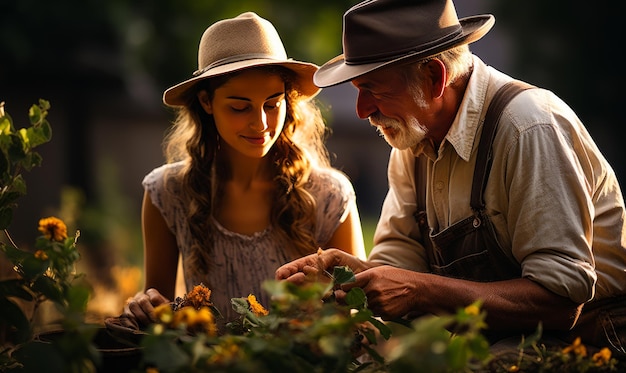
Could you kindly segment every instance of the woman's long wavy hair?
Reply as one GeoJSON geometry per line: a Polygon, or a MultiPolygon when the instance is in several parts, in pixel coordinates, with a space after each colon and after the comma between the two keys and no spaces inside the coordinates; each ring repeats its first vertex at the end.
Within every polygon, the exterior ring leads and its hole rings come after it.
{"type": "MultiPolygon", "coordinates": [[[[315,252],[317,245],[314,235],[316,226],[316,201],[305,188],[313,166],[329,166],[330,162],[324,142],[327,131],[320,109],[312,100],[303,99],[294,86],[295,72],[280,66],[264,66],[255,68],[281,77],[285,83],[286,99],[286,114],[285,125],[276,142],[268,154],[274,166],[274,178],[275,186],[270,221],[274,231],[278,233],[282,243],[292,250],[295,257],[315,252]]],[[[190,89],[185,99],[185,105],[178,109],[175,121],[165,139],[165,154],[168,162],[184,161],[185,165],[175,177],[182,181],[182,192],[180,197],[188,207],[188,223],[194,241],[186,267],[194,276],[202,276],[208,269],[211,263],[212,238],[215,227],[211,220],[219,207],[214,196],[219,195],[225,178],[231,173],[219,150],[219,138],[213,117],[202,109],[196,93],[205,88],[211,100],[216,89],[238,73],[229,74],[208,79],[197,84],[195,89],[190,89]]]]}

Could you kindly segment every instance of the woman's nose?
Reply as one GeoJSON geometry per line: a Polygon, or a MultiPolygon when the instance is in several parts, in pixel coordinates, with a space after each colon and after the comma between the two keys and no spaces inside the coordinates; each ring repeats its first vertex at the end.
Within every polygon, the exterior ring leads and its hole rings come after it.
{"type": "Polygon", "coordinates": [[[368,118],[371,115],[377,111],[374,101],[369,93],[359,90],[358,93],[356,103],[356,112],[359,118],[364,119],[368,118]]]}
{"type": "Polygon", "coordinates": [[[250,128],[258,132],[262,132],[266,130],[268,128],[267,119],[267,115],[264,110],[260,110],[260,112],[256,115],[255,115],[253,119],[250,123],[250,128]]]}

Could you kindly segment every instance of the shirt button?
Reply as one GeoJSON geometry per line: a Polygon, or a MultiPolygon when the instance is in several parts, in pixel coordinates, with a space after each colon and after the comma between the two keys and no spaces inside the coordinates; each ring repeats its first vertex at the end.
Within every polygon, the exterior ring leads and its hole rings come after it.
{"type": "Polygon", "coordinates": [[[442,181],[438,181],[436,184],[436,189],[438,190],[442,190],[444,187],[444,182],[442,181]]]}

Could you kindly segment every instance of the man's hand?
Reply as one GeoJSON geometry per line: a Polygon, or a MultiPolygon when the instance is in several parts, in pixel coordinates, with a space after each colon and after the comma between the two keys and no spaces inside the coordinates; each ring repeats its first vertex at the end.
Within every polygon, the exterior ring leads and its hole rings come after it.
{"type": "Polygon", "coordinates": [[[347,283],[342,285],[341,290],[336,291],[335,294],[338,300],[343,300],[346,292],[355,287],[361,288],[365,293],[367,297],[368,308],[376,315],[381,317],[386,320],[390,320],[402,317],[410,313],[420,312],[417,308],[419,304],[419,296],[418,287],[420,274],[415,272],[386,265],[365,270],[355,275],[357,282],[347,283]]]}
{"type": "Polygon", "coordinates": [[[297,259],[278,268],[275,273],[276,280],[286,280],[300,285],[309,282],[321,281],[330,279],[329,274],[332,274],[334,266],[347,266],[355,273],[362,271],[372,266],[372,265],[357,258],[341,250],[332,248],[334,249],[320,250],[316,253],[297,259]]]}

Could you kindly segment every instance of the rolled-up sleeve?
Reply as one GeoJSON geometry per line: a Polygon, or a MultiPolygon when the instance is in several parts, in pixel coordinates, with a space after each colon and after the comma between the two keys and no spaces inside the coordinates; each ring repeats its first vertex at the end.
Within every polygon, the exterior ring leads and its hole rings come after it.
{"type": "MultiPolygon", "coordinates": [[[[522,266],[522,276],[541,284],[555,293],[582,304],[593,298],[597,279],[593,249],[595,210],[593,196],[597,181],[606,171],[604,164],[583,128],[572,113],[549,92],[541,90],[532,90],[514,102],[513,110],[505,111],[504,121],[510,121],[513,125],[501,127],[499,135],[506,144],[495,157],[491,176],[495,182],[490,182],[486,191],[487,205],[495,207],[506,216],[508,239],[513,255],[522,266]],[[530,115],[523,107],[534,107],[538,101],[545,105],[538,114],[530,115]]],[[[497,231],[504,232],[503,227],[496,227],[497,231]]]]}

